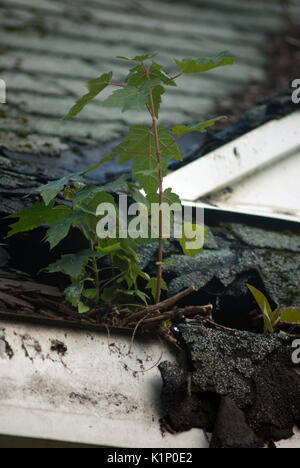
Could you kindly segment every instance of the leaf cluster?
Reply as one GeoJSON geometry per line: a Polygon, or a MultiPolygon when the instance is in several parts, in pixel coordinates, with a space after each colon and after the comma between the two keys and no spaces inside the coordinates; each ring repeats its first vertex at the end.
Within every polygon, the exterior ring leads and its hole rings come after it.
{"type": "MultiPolygon", "coordinates": [[[[97,236],[96,227],[100,217],[96,208],[103,203],[109,203],[118,211],[112,192],[119,190],[129,193],[136,202],[144,205],[148,208],[154,203],[160,204],[161,198],[166,205],[180,204],[180,198],[168,188],[162,192],[162,181],[168,172],[168,167],[171,160],[181,161],[182,157],[177,142],[178,138],[191,132],[204,132],[222,117],[218,117],[192,126],[181,125],[168,128],[155,124],[158,118],[163,96],[168,88],[177,86],[176,79],[185,74],[198,74],[226,65],[232,65],[235,59],[224,52],[216,56],[192,59],[174,60],[179,73],[173,76],[149,54],[132,58],[117,57],[131,64],[123,84],[113,82],[113,72],[106,73],[86,83],[87,93],[78,99],[63,119],[74,118],[108,87],[118,87],[100,105],[107,107],[120,107],[122,112],[146,110],[150,116],[153,126],[135,125],[130,128],[128,134],[120,144],[116,146],[112,153],[90,168],[49,183],[39,188],[42,201],[33,206],[13,215],[18,221],[11,225],[9,237],[18,233],[32,230],[42,225],[47,225],[48,229],[44,240],[54,249],[60,242],[68,236],[71,229],[79,229],[86,238],[88,247],[80,252],[64,255],[48,268],[49,273],[62,272],[70,278],[70,285],[65,292],[66,299],[83,314],[101,302],[111,302],[117,290],[124,298],[146,302],[150,299],[139,287],[140,282],[144,280],[145,288],[150,290],[153,297],[157,296],[157,289],[167,290],[167,285],[160,275],[156,278],[150,278],[138,266],[139,260],[135,252],[137,241],[120,236],[120,226],[116,226],[116,237],[101,239],[97,236]],[[112,159],[117,159],[120,165],[132,160],[132,183],[125,182],[122,178],[104,186],[86,183],[85,175],[112,159]],[[58,194],[63,201],[59,205],[57,201],[58,194]]],[[[190,234],[202,239],[204,235],[203,228],[191,225],[183,229],[181,244],[185,254],[194,255],[202,251],[202,246],[197,249],[189,249],[190,234]]],[[[162,268],[164,262],[158,262],[162,268]]]]}
{"type": "Polygon", "coordinates": [[[288,324],[293,324],[296,326],[300,325],[300,308],[295,307],[291,307],[283,309],[280,306],[273,311],[270,304],[268,300],[263,293],[256,288],[248,284],[247,286],[255,299],[263,316],[264,322],[264,331],[267,333],[275,333],[280,327],[283,323],[288,324]]]}

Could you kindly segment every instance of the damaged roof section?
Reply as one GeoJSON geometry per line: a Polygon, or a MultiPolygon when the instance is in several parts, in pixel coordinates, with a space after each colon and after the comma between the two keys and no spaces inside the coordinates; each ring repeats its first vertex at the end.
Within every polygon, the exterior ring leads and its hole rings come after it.
{"type": "MultiPolygon", "coordinates": [[[[191,304],[211,301],[215,306],[214,314],[216,319],[225,325],[234,323],[236,328],[245,330],[245,324],[249,318],[249,313],[255,308],[255,304],[251,300],[251,296],[246,285],[250,283],[265,292],[272,304],[283,307],[300,307],[300,230],[294,226],[281,224],[276,225],[267,220],[263,225],[243,217],[243,223],[224,221],[218,222],[215,217],[213,224],[210,228],[206,226],[208,239],[204,246],[204,251],[193,258],[182,255],[177,241],[167,242],[165,249],[165,254],[171,263],[165,266],[164,277],[169,287],[168,296],[172,296],[193,284],[197,290],[196,297],[190,296],[191,304]]],[[[149,246],[143,249],[143,267],[147,261],[145,250],[149,251],[148,263],[152,259],[153,251],[149,246]]],[[[257,331],[262,327],[258,324],[257,331]]]]}
{"type": "Polygon", "coordinates": [[[299,423],[300,415],[300,380],[291,358],[293,351],[291,337],[259,335],[235,331],[214,330],[204,325],[187,325],[174,326],[173,332],[186,351],[188,362],[188,367],[164,361],[159,367],[164,381],[163,398],[168,420],[176,431],[188,430],[193,427],[204,428],[213,433],[212,448],[259,448],[259,438],[264,442],[275,441],[292,436],[295,423],[299,423]],[[216,420],[216,415],[221,409],[221,413],[216,420]],[[246,421],[249,427],[247,431],[246,421]]]}

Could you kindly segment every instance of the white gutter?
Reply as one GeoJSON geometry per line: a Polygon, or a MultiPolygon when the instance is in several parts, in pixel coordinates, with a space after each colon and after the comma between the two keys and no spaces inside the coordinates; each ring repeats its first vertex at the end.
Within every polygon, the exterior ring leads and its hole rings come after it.
{"type": "Polygon", "coordinates": [[[166,360],[175,361],[174,357],[161,341],[145,336],[141,339],[136,338],[132,347],[132,352],[128,354],[131,343],[131,335],[115,334],[108,336],[107,332],[90,332],[37,325],[8,322],[0,320],[0,447],[1,447],[1,435],[86,444],[108,447],[139,448],[205,448],[209,446],[203,431],[196,429],[176,435],[168,433],[162,436],[159,420],[164,414],[160,401],[161,397],[162,381],[157,365],[161,361],[166,360]],[[58,340],[66,346],[68,352],[63,356],[51,350],[51,340],[58,340]],[[1,339],[3,335],[15,355],[10,359],[5,352],[5,344],[1,339]]]}
{"type": "MultiPolygon", "coordinates": [[[[5,440],[24,437],[28,440],[29,447],[35,447],[34,439],[39,447],[43,441],[55,441],[66,443],[86,444],[105,447],[130,448],[173,448],[177,449],[208,448],[209,444],[206,436],[202,430],[194,429],[179,434],[161,433],[159,419],[164,416],[161,399],[162,380],[157,365],[160,360],[176,361],[174,357],[162,342],[144,335],[142,339],[136,338],[130,355],[131,337],[116,332],[110,336],[105,332],[91,332],[80,330],[30,324],[15,323],[0,319],[0,448],[6,448],[1,446],[1,435],[5,436],[5,440]],[[51,343],[56,340],[64,344],[68,351],[64,356],[51,349],[51,343]],[[5,352],[4,337],[14,354],[11,359],[5,352]]],[[[300,447],[300,431],[295,429],[295,436],[289,440],[278,442],[278,448],[300,447]]]]}
{"type": "Polygon", "coordinates": [[[164,184],[165,188],[171,187],[184,201],[191,202],[198,201],[209,196],[212,206],[206,201],[198,206],[232,212],[252,214],[300,222],[300,186],[299,182],[300,160],[300,112],[296,112],[284,118],[270,122],[168,175],[165,179],[164,184]],[[220,192],[226,188],[230,188],[230,192],[220,192]]]}

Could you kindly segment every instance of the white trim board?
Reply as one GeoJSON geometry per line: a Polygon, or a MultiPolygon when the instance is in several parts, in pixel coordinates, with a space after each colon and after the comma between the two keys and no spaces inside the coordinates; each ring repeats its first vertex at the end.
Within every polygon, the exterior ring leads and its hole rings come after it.
{"type": "MultiPolygon", "coordinates": [[[[204,156],[167,176],[164,181],[164,188],[170,188],[184,200],[192,202],[216,193],[225,188],[246,179],[255,174],[266,170],[281,161],[293,156],[300,151],[300,112],[295,112],[279,120],[272,121],[204,156]]],[[[262,215],[264,210],[259,206],[256,211],[255,206],[250,209],[252,214],[262,215]]],[[[289,191],[289,187],[279,187],[274,185],[273,190],[289,191]]],[[[233,206],[232,211],[242,212],[237,207],[233,206]]],[[[283,208],[290,208],[283,203],[283,208]]],[[[230,206],[226,206],[227,210],[231,211],[230,206]]],[[[216,208],[218,208],[218,200],[216,200],[216,208]]],[[[221,202],[220,209],[224,208],[221,202]]],[[[247,212],[247,207],[242,211],[247,212]]]]}

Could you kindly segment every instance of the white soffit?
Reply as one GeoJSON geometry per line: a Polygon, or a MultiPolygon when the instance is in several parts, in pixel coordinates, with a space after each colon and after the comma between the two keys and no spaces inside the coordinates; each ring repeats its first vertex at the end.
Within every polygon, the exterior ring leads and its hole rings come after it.
{"type": "Polygon", "coordinates": [[[266,124],[172,173],[164,179],[165,188],[170,187],[185,201],[189,202],[200,201],[197,205],[202,207],[267,216],[300,222],[300,186],[299,182],[300,168],[300,112],[296,112],[284,118],[266,124]]]}

